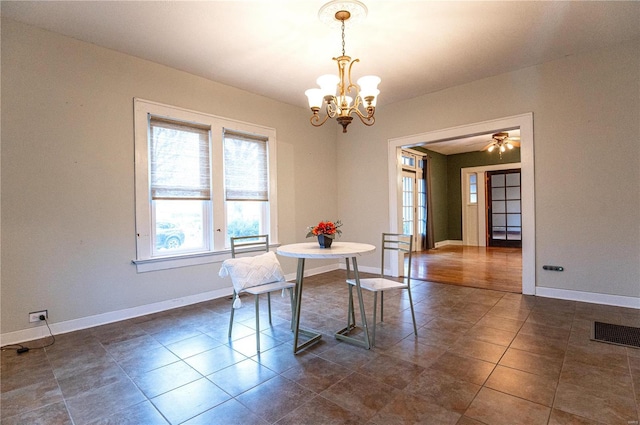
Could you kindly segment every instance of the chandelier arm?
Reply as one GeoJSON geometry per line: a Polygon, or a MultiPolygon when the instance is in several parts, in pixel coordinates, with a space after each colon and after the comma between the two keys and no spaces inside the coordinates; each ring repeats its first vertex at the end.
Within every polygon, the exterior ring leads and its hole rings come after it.
{"type": "Polygon", "coordinates": [[[357,58],[350,62],[348,70],[348,80],[349,84],[347,88],[347,92],[350,92],[353,86],[356,90],[356,97],[359,93],[358,86],[352,83],[351,71],[353,66],[356,62],[360,62],[358,58],[357,58]]]}
{"type": "Polygon", "coordinates": [[[325,115],[324,119],[321,120],[319,114],[315,113],[311,116],[310,121],[310,123],[314,126],[318,127],[321,126],[328,120],[329,116],[330,115],[325,115]]]}
{"type": "Polygon", "coordinates": [[[340,110],[338,103],[337,105],[337,100],[334,96],[329,103],[327,103],[326,109],[327,117],[334,118],[338,115],[338,111],[340,110]]]}
{"type": "Polygon", "coordinates": [[[371,110],[367,109],[367,114],[366,116],[358,109],[357,108],[353,110],[359,118],[363,124],[367,125],[368,126],[372,126],[375,122],[374,112],[375,112],[373,106],[371,110]]]}

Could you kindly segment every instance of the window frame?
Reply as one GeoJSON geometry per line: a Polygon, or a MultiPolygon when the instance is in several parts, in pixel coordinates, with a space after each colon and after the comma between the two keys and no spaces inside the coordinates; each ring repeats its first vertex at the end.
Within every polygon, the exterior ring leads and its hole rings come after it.
{"type": "Polygon", "coordinates": [[[472,173],[468,173],[466,182],[467,186],[467,206],[474,206],[478,204],[478,173],[472,173]],[[470,179],[475,178],[475,183],[472,183],[470,179]],[[473,195],[475,195],[475,202],[473,199],[473,195]],[[475,187],[475,191],[472,190],[472,187],[475,187]]]}
{"type": "Polygon", "coordinates": [[[230,248],[226,242],[227,223],[224,181],[224,131],[258,135],[267,139],[269,194],[268,206],[264,219],[268,223],[271,245],[278,245],[277,207],[277,174],[276,131],[272,128],[230,119],[138,98],[134,98],[134,156],[135,193],[136,257],[132,262],[136,265],[138,273],[217,262],[229,258],[230,248]],[[154,240],[153,215],[153,205],[150,194],[149,141],[149,116],[163,117],[171,120],[204,125],[210,128],[211,194],[209,223],[211,228],[205,230],[205,238],[209,237],[209,249],[205,251],[161,256],[154,256],[152,244],[154,240]]]}

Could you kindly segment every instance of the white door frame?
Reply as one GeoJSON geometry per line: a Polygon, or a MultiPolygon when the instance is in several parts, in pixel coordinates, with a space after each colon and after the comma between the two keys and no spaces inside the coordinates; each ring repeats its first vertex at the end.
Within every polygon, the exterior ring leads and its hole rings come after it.
{"type": "MultiPolygon", "coordinates": [[[[400,156],[402,147],[423,146],[428,148],[428,144],[439,141],[452,140],[467,136],[490,133],[502,130],[520,129],[522,186],[522,294],[535,294],[536,285],[535,254],[535,197],[534,162],[533,112],[519,115],[471,124],[409,136],[389,139],[388,144],[389,205],[389,227],[391,232],[397,232],[399,228],[401,219],[399,212],[402,205],[402,178],[402,165],[400,156]]],[[[401,268],[397,257],[390,260],[391,274],[396,276],[401,268]]]]}

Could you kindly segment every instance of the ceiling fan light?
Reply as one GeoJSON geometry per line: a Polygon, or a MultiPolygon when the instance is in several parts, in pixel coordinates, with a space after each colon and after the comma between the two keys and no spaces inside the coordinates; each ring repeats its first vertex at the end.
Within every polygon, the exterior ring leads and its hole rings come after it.
{"type": "Polygon", "coordinates": [[[323,98],[324,97],[321,89],[317,88],[313,88],[305,91],[305,94],[308,98],[309,107],[312,108],[319,108],[322,106],[323,98]]]}
{"type": "Polygon", "coordinates": [[[488,152],[492,152],[494,150],[495,146],[496,145],[492,145],[488,148],[488,152]]]}
{"type": "Polygon", "coordinates": [[[507,142],[506,145],[509,150],[510,148],[510,150],[514,148],[514,147],[511,143],[507,142]]]}
{"type": "Polygon", "coordinates": [[[505,150],[506,150],[504,145],[501,145],[500,148],[500,152],[505,152],[505,150]]]}

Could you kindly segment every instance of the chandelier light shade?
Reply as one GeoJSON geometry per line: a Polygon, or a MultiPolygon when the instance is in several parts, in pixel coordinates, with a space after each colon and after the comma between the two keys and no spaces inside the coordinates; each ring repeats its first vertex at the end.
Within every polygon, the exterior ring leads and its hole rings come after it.
{"type": "Polygon", "coordinates": [[[347,127],[353,119],[352,115],[356,114],[365,125],[370,126],[375,122],[374,114],[379,92],[377,87],[381,80],[378,76],[364,76],[358,79],[356,85],[352,81],[352,67],[360,59],[353,59],[345,54],[345,22],[351,18],[352,22],[364,19],[367,13],[367,7],[358,0],[344,1],[335,0],[323,5],[319,12],[320,20],[331,25],[338,23],[341,29],[342,37],[342,56],[332,58],[338,65],[338,75],[329,74],[320,76],[316,81],[319,87],[310,89],[305,92],[313,114],[310,120],[311,124],[317,127],[322,125],[330,118],[334,118],[343,128],[343,133],[347,133],[347,127]],[[324,105],[325,111],[324,118],[321,118],[320,112],[324,105]]]}

